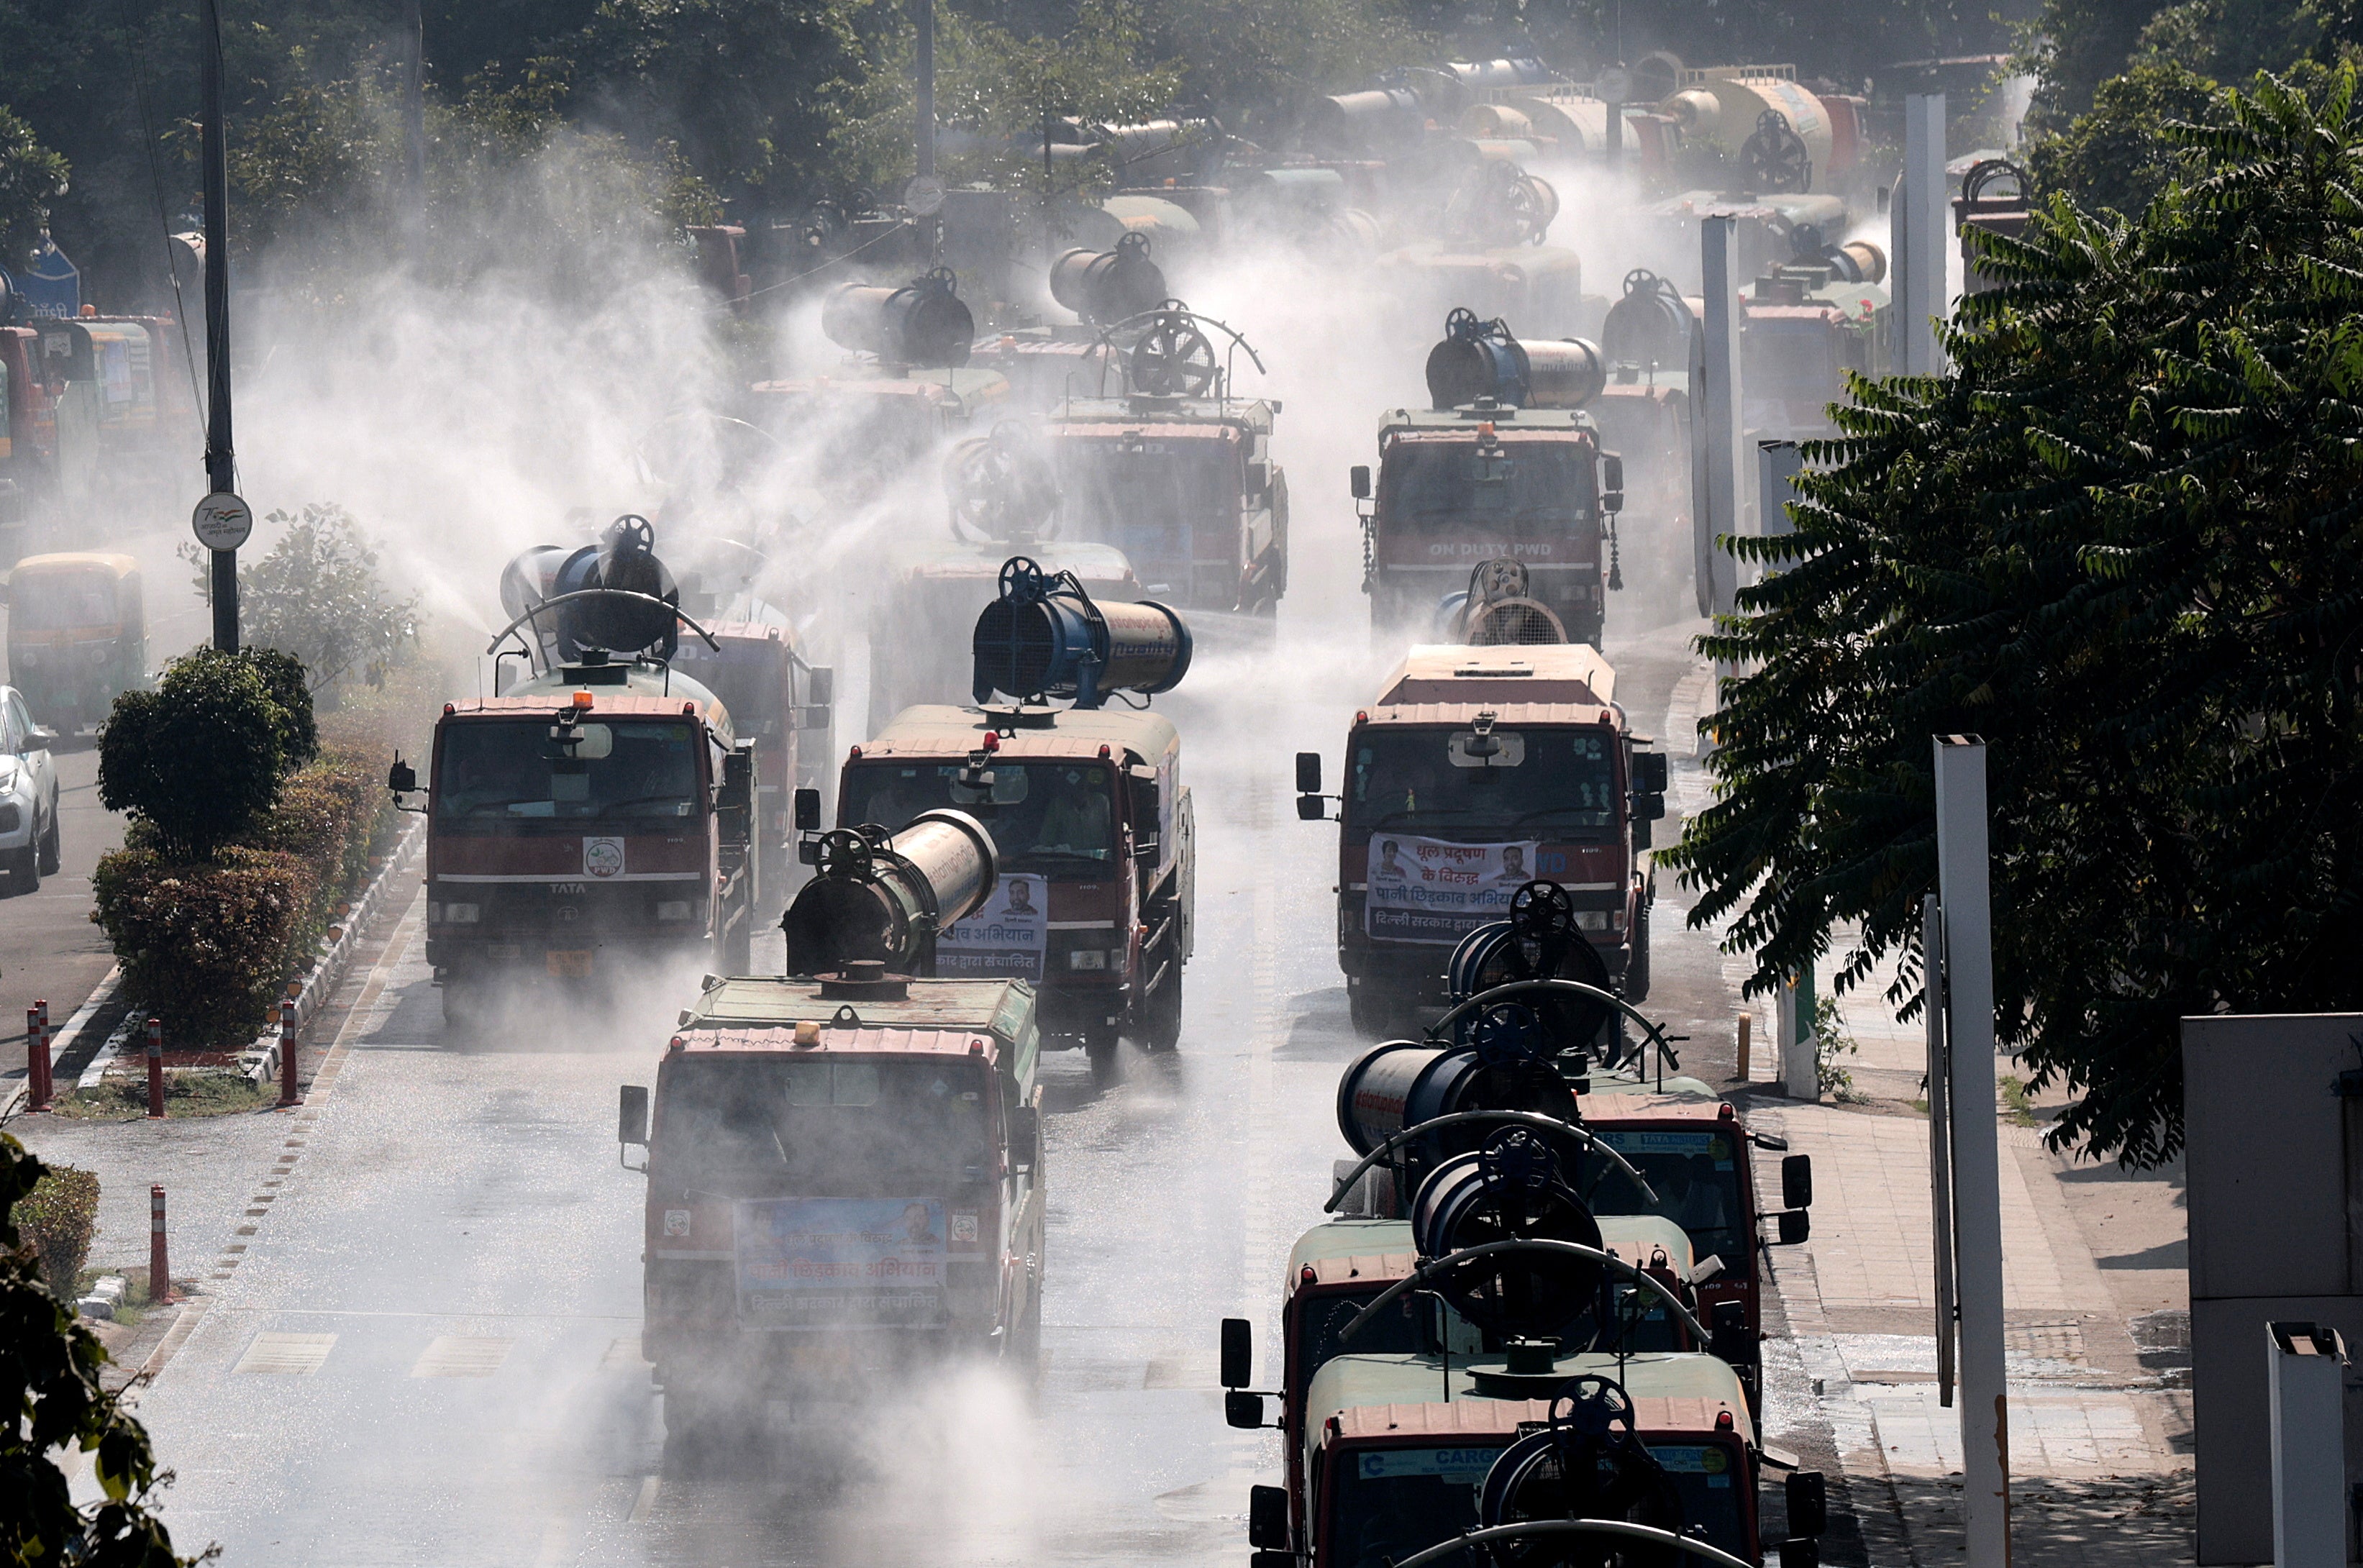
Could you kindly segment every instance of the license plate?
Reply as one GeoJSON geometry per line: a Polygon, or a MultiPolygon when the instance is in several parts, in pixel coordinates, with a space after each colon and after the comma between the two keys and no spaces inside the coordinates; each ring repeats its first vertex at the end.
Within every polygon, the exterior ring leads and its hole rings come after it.
{"type": "Polygon", "coordinates": [[[547,952],[547,970],[549,976],[565,979],[587,979],[593,974],[593,952],[586,951],[552,951],[547,952]]]}

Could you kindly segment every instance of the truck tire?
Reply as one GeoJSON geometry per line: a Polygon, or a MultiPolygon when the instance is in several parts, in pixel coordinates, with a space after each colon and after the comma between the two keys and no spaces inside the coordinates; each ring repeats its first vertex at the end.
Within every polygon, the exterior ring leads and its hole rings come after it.
{"type": "Polygon", "coordinates": [[[1117,1072],[1117,1030],[1112,1027],[1094,1024],[1087,1028],[1082,1037],[1082,1046],[1095,1079],[1105,1082],[1114,1079],[1117,1072]]]}
{"type": "Polygon", "coordinates": [[[39,851],[35,845],[30,844],[10,856],[7,871],[10,895],[19,895],[39,891],[41,880],[39,851]]]}
{"type": "Polygon", "coordinates": [[[1182,971],[1177,961],[1170,968],[1163,984],[1157,987],[1143,1003],[1142,1044],[1152,1053],[1177,1050],[1182,1034],[1183,1007],[1182,971]]]}
{"type": "Polygon", "coordinates": [[[475,1028],[481,1017],[483,991],[481,985],[472,981],[464,981],[455,974],[447,974],[442,985],[442,1010],[446,1031],[451,1033],[465,1033],[475,1028]]]}
{"type": "Polygon", "coordinates": [[[47,827],[40,837],[39,845],[38,870],[41,874],[53,875],[60,873],[61,866],[61,827],[54,805],[47,827]]]}
{"type": "Polygon", "coordinates": [[[1391,1038],[1395,1019],[1401,1010],[1398,999],[1392,992],[1366,979],[1359,984],[1348,984],[1349,1018],[1355,1032],[1366,1039],[1380,1040],[1391,1038]]]}
{"type": "Polygon", "coordinates": [[[1624,979],[1624,996],[1627,1002],[1636,1005],[1647,1000],[1650,986],[1649,923],[1647,901],[1641,901],[1632,924],[1630,935],[1630,952],[1624,979]]]}

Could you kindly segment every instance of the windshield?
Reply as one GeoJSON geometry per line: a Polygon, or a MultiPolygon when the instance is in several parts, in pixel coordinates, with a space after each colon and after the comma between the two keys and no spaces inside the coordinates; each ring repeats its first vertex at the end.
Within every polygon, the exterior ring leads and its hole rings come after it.
{"type": "Polygon", "coordinates": [[[849,772],[839,819],[851,824],[872,823],[895,832],[926,810],[949,806],[972,814],[986,825],[1000,853],[1002,876],[1020,871],[1054,878],[1093,881],[1106,874],[1118,857],[1111,773],[1106,765],[1079,762],[991,762],[989,789],[960,783],[966,764],[863,764],[849,772]]]}
{"type": "Polygon", "coordinates": [[[1487,829],[1535,827],[1581,838],[1597,837],[1615,824],[1614,733],[1607,728],[1498,729],[1492,735],[1502,745],[1490,758],[1472,754],[1472,731],[1433,728],[1365,728],[1356,735],[1350,764],[1348,820],[1362,830],[1487,829]]]}
{"type": "Polygon", "coordinates": [[[1343,1329],[1386,1287],[1387,1281],[1374,1281],[1368,1289],[1339,1293],[1321,1292],[1303,1297],[1294,1329],[1295,1354],[1287,1396],[1291,1411],[1302,1411],[1313,1376],[1327,1362],[1343,1353],[1413,1353],[1431,1349],[1426,1319],[1436,1307],[1407,1294],[1366,1323],[1350,1342],[1341,1339],[1343,1329]]]}
{"type": "Polygon", "coordinates": [[[1652,1213],[1678,1223],[1691,1238],[1696,1259],[1719,1256],[1728,1275],[1744,1274],[1749,1260],[1748,1220],[1740,1181],[1738,1136],[1721,1132],[1604,1128],[1594,1125],[1593,1136],[1636,1166],[1659,1195],[1654,1209],[1644,1203],[1638,1189],[1599,1153],[1587,1151],[1581,1161],[1581,1190],[1594,1212],[1605,1215],[1652,1213]]]}
{"type": "Polygon", "coordinates": [[[114,575],[96,569],[56,574],[39,573],[18,582],[13,587],[11,607],[13,624],[22,629],[52,630],[112,627],[118,621],[114,575]]]}
{"type": "Polygon", "coordinates": [[[725,640],[717,655],[693,637],[684,636],[673,662],[674,669],[702,683],[721,701],[740,738],[777,742],[785,730],[787,699],[781,671],[782,647],[779,643],[725,640]]]}
{"type": "Polygon", "coordinates": [[[1378,505],[1392,528],[1420,533],[1451,533],[1470,521],[1564,521],[1590,516],[1595,501],[1593,448],[1577,441],[1509,441],[1490,452],[1481,452],[1476,442],[1406,440],[1391,445],[1383,458],[1378,505]]]}
{"type": "Polygon", "coordinates": [[[504,721],[455,723],[445,727],[439,748],[433,805],[438,827],[451,831],[504,830],[511,825],[541,821],[574,824],[592,819],[656,824],[695,816],[698,787],[695,728],[680,720],[581,722],[571,748],[551,738],[552,722],[539,717],[504,721]]]}
{"type": "MultiPolygon", "coordinates": [[[[1379,1568],[1477,1527],[1479,1490],[1505,1444],[1480,1447],[1377,1449],[1350,1451],[1337,1468],[1331,1520],[1335,1540],[1326,1560],[1337,1568],[1379,1568]]],[[[1683,1529],[1699,1529],[1708,1543],[1738,1554],[1747,1550],[1742,1494],[1745,1472],[1733,1451],[1721,1444],[1649,1443],[1648,1451],[1663,1469],[1680,1506],[1683,1529]]]]}
{"type": "Polygon", "coordinates": [[[1235,441],[1197,437],[1168,439],[1135,431],[1115,436],[1064,439],[1059,446],[1059,463],[1066,497],[1065,514],[1084,539],[1114,544],[1138,558],[1188,558],[1188,528],[1197,520],[1235,516],[1241,492],[1238,448],[1235,441]]]}
{"type": "Polygon", "coordinates": [[[919,1058],[882,1059],[826,1054],[804,1057],[691,1057],[673,1062],[661,1080],[656,1157],[664,1162],[668,1179],[712,1183],[720,1195],[743,1196],[790,1190],[803,1196],[859,1196],[902,1191],[909,1183],[971,1183],[992,1178],[982,1060],[919,1058]]]}

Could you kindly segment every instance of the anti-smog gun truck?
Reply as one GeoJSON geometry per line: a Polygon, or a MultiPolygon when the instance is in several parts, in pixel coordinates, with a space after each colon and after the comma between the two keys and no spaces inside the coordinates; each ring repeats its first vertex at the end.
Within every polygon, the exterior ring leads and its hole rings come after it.
{"type": "Polygon", "coordinates": [[[876,1395],[882,1380],[966,1355],[1002,1359],[1029,1376],[1039,1350],[1044,1216],[1037,995],[1022,978],[948,978],[936,973],[937,935],[990,900],[999,857],[982,824],[960,811],[935,810],[895,832],[837,830],[819,839],[816,871],[784,915],[787,974],[708,979],[659,1061],[654,1085],[621,1089],[619,1140],[646,1152],[644,1353],[662,1391],[667,1429],[677,1440],[730,1441],[754,1435],[782,1403],[795,1421],[812,1403],[876,1395]]]}

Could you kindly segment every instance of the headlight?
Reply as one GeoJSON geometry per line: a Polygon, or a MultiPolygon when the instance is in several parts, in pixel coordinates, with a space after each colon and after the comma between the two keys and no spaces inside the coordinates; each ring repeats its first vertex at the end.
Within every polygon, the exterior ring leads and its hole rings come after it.
{"type": "Polygon", "coordinates": [[[1068,961],[1071,971],[1104,971],[1107,967],[1108,953],[1103,950],[1079,950],[1071,951],[1068,961]]]}
{"type": "Polygon", "coordinates": [[[686,921],[693,917],[693,906],[690,901],[682,900],[660,901],[656,906],[657,918],[660,921],[686,921]]]}
{"type": "Polygon", "coordinates": [[[447,923],[457,924],[467,924],[479,923],[481,917],[480,904],[470,902],[465,903],[454,902],[444,905],[444,917],[447,923]]]}
{"type": "Polygon", "coordinates": [[[1585,930],[1604,931],[1610,929],[1610,917],[1608,910],[1579,910],[1576,915],[1579,928],[1585,930]]]}

